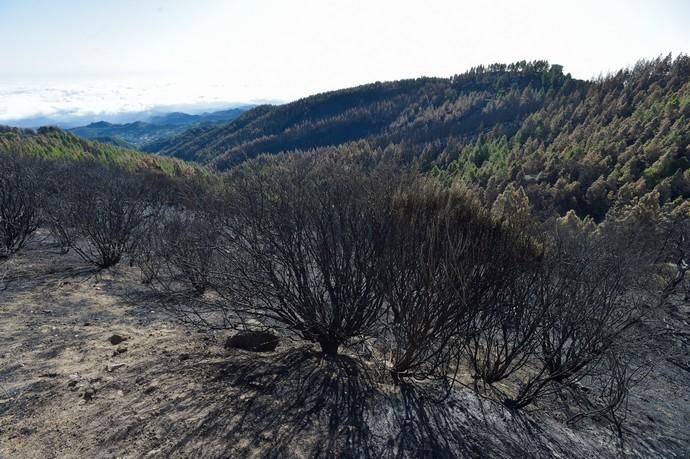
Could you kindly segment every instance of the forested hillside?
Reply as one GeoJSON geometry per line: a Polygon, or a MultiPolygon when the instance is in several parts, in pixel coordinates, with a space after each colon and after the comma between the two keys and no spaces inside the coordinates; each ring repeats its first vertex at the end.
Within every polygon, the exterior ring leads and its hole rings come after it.
{"type": "Polygon", "coordinates": [[[103,143],[85,140],[58,128],[51,127],[35,130],[0,126],[0,152],[12,155],[20,155],[51,160],[84,160],[136,170],[159,171],[167,175],[180,176],[207,174],[205,168],[189,164],[177,159],[145,154],[103,143]]]}
{"type": "Polygon", "coordinates": [[[681,55],[640,62],[635,66],[592,81],[575,80],[560,67],[543,61],[481,66],[448,79],[428,78],[373,84],[317,95],[281,106],[261,106],[247,112],[228,125],[192,129],[169,142],[156,146],[161,154],[208,163],[222,170],[263,153],[313,149],[365,139],[374,148],[386,149],[404,161],[444,176],[458,176],[483,188],[490,202],[511,183],[524,187],[536,211],[564,213],[571,209],[600,220],[614,203],[625,203],[654,191],[661,203],[690,198],[690,58],[681,55]]]}

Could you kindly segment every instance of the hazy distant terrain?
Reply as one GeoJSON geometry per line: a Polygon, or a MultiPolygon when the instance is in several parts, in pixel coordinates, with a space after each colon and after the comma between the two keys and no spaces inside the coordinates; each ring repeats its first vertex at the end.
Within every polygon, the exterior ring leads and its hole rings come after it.
{"type": "Polygon", "coordinates": [[[252,106],[243,107],[195,115],[179,112],[152,116],[144,120],[121,124],[102,121],[95,122],[85,126],[75,127],[68,130],[81,137],[132,148],[143,148],[148,144],[155,143],[179,134],[192,126],[206,126],[226,122],[234,119],[252,106]]]}

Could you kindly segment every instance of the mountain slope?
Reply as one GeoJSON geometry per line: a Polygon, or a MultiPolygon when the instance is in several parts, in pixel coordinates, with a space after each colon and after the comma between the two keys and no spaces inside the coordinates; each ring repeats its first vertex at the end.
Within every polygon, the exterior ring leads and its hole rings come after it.
{"type": "Polygon", "coordinates": [[[570,210],[599,219],[613,206],[650,194],[660,203],[690,198],[690,58],[684,55],[639,62],[636,66],[594,81],[574,80],[558,66],[541,61],[479,67],[448,79],[426,78],[368,85],[314,96],[281,106],[261,106],[247,112],[230,124],[192,129],[158,146],[160,154],[209,163],[222,170],[258,155],[331,146],[364,139],[373,147],[384,149],[426,170],[451,177],[457,176],[484,189],[489,203],[511,183],[524,188],[537,211],[565,213],[570,210]]]}
{"type": "Polygon", "coordinates": [[[639,63],[633,68],[587,83],[585,87],[574,91],[561,91],[546,98],[538,109],[525,118],[513,136],[490,131],[471,141],[450,142],[441,153],[432,155],[433,160],[445,174],[462,176],[466,181],[484,187],[489,202],[509,185],[513,184],[524,188],[534,208],[545,211],[552,209],[561,214],[570,210],[602,220],[611,207],[627,204],[645,196],[659,203],[673,202],[677,204],[690,198],[690,58],[681,55],[674,62],[670,57],[639,63]]]}
{"type": "Polygon", "coordinates": [[[186,163],[178,159],[146,154],[102,143],[86,140],[58,128],[50,127],[35,130],[0,126],[0,154],[15,154],[39,157],[43,159],[66,160],[74,161],[89,160],[134,169],[142,169],[156,171],[172,176],[203,175],[207,173],[203,167],[186,163]]]}
{"type": "Polygon", "coordinates": [[[508,66],[500,65],[474,69],[466,74],[447,79],[425,78],[367,85],[313,96],[285,105],[256,107],[227,125],[191,130],[162,146],[159,151],[163,154],[201,161],[214,160],[220,168],[225,168],[258,154],[339,144],[365,138],[376,139],[379,144],[397,143],[402,141],[431,142],[453,135],[474,135],[489,123],[512,124],[517,116],[523,116],[539,107],[538,100],[544,92],[576,87],[582,84],[563,74],[559,66],[549,66],[547,62],[539,61],[532,63],[522,62],[508,66]],[[528,100],[521,104],[520,97],[524,88],[529,88],[528,100]]]}

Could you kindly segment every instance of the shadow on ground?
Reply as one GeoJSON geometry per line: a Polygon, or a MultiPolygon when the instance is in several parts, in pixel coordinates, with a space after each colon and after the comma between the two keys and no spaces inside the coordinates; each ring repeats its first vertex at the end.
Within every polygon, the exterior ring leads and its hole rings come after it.
{"type": "Polygon", "coordinates": [[[518,433],[516,437],[505,437],[506,418],[498,419],[496,406],[486,406],[488,413],[464,400],[449,398],[439,401],[437,393],[429,387],[407,385],[384,392],[385,387],[372,380],[361,362],[346,356],[326,357],[306,347],[268,356],[259,356],[239,351],[224,361],[204,362],[201,354],[180,362],[173,360],[140,370],[152,384],[144,383],[124,412],[137,415],[118,419],[114,415],[114,424],[119,427],[108,431],[104,447],[144,441],[152,456],[237,457],[343,457],[374,458],[427,457],[431,458],[470,457],[550,456],[553,448],[566,452],[551,441],[549,446],[535,443],[543,435],[536,435],[537,424],[510,417],[508,421],[518,433]]]}

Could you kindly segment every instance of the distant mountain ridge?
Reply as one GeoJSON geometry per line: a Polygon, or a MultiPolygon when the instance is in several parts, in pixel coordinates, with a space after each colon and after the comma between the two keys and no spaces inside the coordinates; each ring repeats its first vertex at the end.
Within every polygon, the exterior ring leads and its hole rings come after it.
{"type": "Polygon", "coordinates": [[[681,203],[690,198],[690,57],[682,54],[673,59],[671,55],[638,62],[635,66],[592,80],[578,80],[563,72],[563,67],[540,61],[480,66],[450,78],[425,78],[377,83],[315,95],[288,104],[258,106],[226,124],[195,127],[145,147],[149,151],[211,165],[221,171],[260,155],[348,146],[364,141],[370,148],[381,150],[387,157],[411,164],[425,172],[457,178],[484,190],[489,203],[509,186],[524,190],[535,210],[563,214],[569,211],[601,221],[609,209],[647,197],[649,202],[681,203]]]}
{"type": "Polygon", "coordinates": [[[252,106],[245,106],[219,111],[210,112],[194,115],[181,112],[173,112],[149,117],[143,120],[126,123],[113,123],[105,121],[97,121],[90,124],[69,129],[74,134],[85,138],[130,148],[142,148],[146,145],[179,134],[189,127],[215,124],[230,121],[237,117],[252,106]]]}
{"type": "MultiPolygon", "coordinates": [[[[511,134],[517,130],[522,119],[540,108],[540,97],[546,92],[575,91],[587,87],[588,82],[574,79],[562,73],[562,65],[549,65],[546,61],[522,62],[508,65],[500,64],[477,68],[450,78],[422,78],[375,83],[313,95],[285,105],[260,105],[246,112],[232,122],[221,126],[201,126],[147,146],[145,150],[200,162],[211,162],[220,169],[225,169],[260,154],[331,146],[366,139],[381,147],[402,144],[421,152],[428,146],[443,148],[450,138],[474,138],[482,132],[497,128],[511,134]]],[[[420,156],[416,150],[412,155],[420,156]]]]}

